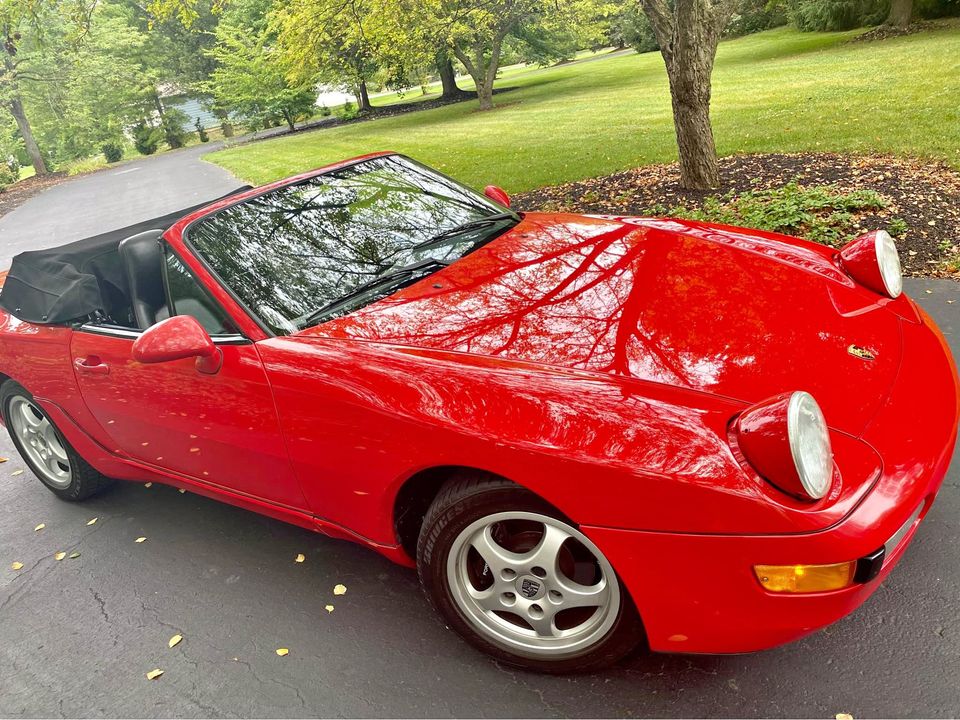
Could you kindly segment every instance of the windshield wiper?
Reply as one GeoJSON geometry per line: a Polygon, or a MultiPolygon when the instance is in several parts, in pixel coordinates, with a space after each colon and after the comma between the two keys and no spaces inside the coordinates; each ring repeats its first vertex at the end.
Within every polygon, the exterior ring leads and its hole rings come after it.
{"type": "Polygon", "coordinates": [[[501,212],[470,221],[445,231],[411,247],[410,251],[418,251],[432,248],[445,242],[450,239],[474,230],[482,228],[508,219],[513,220],[517,218],[516,214],[512,212],[501,212]]]}
{"type": "Polygon", "coordinates": [[[360,285],[348,294],[322,307],[297,323],[301,329],[315,325],[354,303],[357,299],[375,290],[386,287],[391,287],[394,291],[415,282],[432,273],[451,264],[433,258],[401,267],[392,269],[388,272],[360,285]]]}

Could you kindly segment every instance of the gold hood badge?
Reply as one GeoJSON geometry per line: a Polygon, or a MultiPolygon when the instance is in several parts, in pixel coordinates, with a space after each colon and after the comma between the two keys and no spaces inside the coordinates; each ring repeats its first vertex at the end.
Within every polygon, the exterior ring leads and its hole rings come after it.
{"type": "Polygon", "coordinates": [[[875,354],[868,349],[857,345],[851,345],[846,349],[849,354],[864,360],[875,360],[875,354]]]}

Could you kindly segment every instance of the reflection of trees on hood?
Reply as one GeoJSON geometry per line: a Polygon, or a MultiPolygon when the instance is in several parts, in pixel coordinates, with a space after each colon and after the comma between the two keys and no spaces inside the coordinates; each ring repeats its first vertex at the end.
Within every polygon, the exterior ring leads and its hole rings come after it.
{"type": "MultiPolygon", "coordinates": [[[[390,155],[361,162],[292,186],[285,187],[221,211],[190,229],[188,236],[226,282],[256,312],[280,329],[284,323],[343,297],[364,282],[394,266],[405,264],[414,259],[413,246],[458,225],[492,213],[494,208],[472,192],[443,177],[402,158],[390,155]]],[[[430,255],[443,255],[448,249],[430,255]]]]}
{"type": "Polygon", "coordinates": [[[399,295],[322,326],[324,335],[344,336],[523,360],[696,387],[714,385],[730,365],[752,362],[752,356],[717,340],[717,315],[735,312],[738,324],[750,330],[745,335],[760,338],[783,330],[769,328],[771,319],[750,306],[732,308],[736,298],[747,296],[757,281],[778,289],[782,280],[772,271],[758,279],[755,264],[742,265],[741,255],[726,255],[731,269],[727,285],[700,281],[711,277],[718,253],[696,240],[679,237],[653,240],[644,229],[568,218],[566,222],[544,223],[478,250],[470,259],[452,266],[443,273],[444,288],[421,298],[412,288],[409,299],[399,295]],[[680,297],[698,311],[685,313],[682,322],[663,317],[680,297]]]}

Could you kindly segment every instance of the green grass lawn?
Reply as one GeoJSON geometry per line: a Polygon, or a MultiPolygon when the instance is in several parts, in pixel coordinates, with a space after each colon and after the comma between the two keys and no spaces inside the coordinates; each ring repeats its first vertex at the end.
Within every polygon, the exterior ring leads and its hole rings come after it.
{"type": "MultiPolygon", "coordinates": [[[[541,70],[511,68],[498,86],[518,88],[495,98],[499,108],[479,113],[476,101],[233,147],[205,156],[250,182],[261,183],[355,155],[378,150],[399,150],[475,186],[498,183],[511,192],[601,175],[644,164],[676,160],[676,153],[666,76],[659,53],[611,57],[541,70]]],[[[721,43],[714,74],[712,116],[720,154],[813,150],[900,153],[939,158],[960,169],[960,22],[951,21],[923,33],[878,42],[848,43],[858,33],[801,33],[784,28],[721,43]]]]}

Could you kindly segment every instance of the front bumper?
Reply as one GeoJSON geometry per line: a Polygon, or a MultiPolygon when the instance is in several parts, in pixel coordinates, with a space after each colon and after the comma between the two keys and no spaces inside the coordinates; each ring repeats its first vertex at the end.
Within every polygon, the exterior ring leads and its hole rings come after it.
{"type": "Polygon", "coordinates": [[[948,468],[956,440],[960,407],[960,385],[949,349],[933,322],[919,310],[923,323],[903,322],[904,355],[895,385],[881,409],[859,438],[874,448],[883,460],[882,474],[874,487],[855,510],[834,526],[816,533],[759,536],[653,532],[591,527],[582,528],[618,570],[641,615],[651,649],[664,652],[733,653],[766,649],[797,639],[842,618],[861,605],[900,560],[936,497],[948,468]],[[754,575],[753,565],[827,564],[861,559],[857,581],[849,587],[831,592],[803,594],[773,594],[763,589],[754,575]]]}

